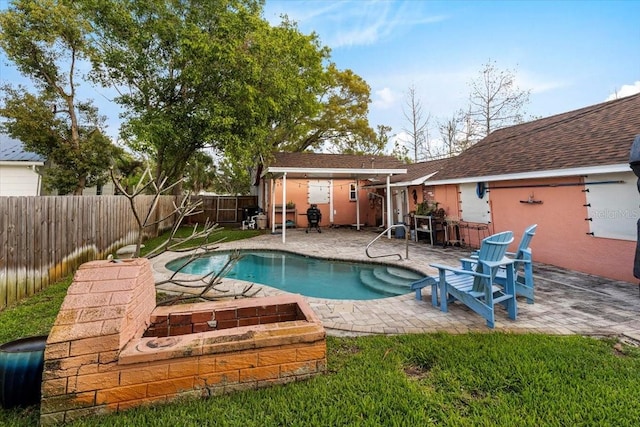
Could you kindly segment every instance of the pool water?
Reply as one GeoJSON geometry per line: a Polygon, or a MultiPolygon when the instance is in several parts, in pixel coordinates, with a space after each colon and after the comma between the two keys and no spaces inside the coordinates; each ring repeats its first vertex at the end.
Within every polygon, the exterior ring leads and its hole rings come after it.
{"type": "MultiPolygon", "coordinates": [[[[240,251],[241,257],[225,277],[266,285],[288,292],[301,294],[306,296],[331,299],[350,299],[359,300],[374,299],[411,293],[410,284],[425,277],[411,270],[389,265],[339,261],[304,256],[278,251],[240,251]]],[[[231,253],[221,251],[212,253],[202,258],[197,259],[183,269],[183,273],[201,275],[220,271],[228,261],[231,253]]],[[[170,270],[175,271],[186,262],[184,257],[168,263],[166,267],[170,270]]]]}

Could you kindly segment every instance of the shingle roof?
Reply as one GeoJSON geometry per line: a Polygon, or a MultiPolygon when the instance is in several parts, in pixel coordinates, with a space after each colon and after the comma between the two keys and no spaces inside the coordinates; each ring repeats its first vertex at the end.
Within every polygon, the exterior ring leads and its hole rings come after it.
{"type": "Polygon", "coordinates": [[[403,165],[407,169],[407,173],[403,175],[395,175],[391,178],[391,182],[395,183],[398,182],[410,182],[424,178],[444,168],[450,159],[441,159],[437,160],[433,160],[424,162],[403,165]]]}
{"type": "Polygon", "coordinates": [[[45,162],[44,158],[38,154],[30,152],[24,150],[22,142],[12,138],[5,134],[0,133],[0,161],[45,162]]]}
{"type": "Polygon", "coordinates": [[[396,158],[391,156],[354,155],[344,154],[333,154],[302,152],[293,153],[287,152],[274,153],[274,159],[269,166],[274,167],[313,168],[325,168],[330,169],[334,168],[357,169],[405,169],[406,165],[396,158]]]}
{"type": "Polygon", "coordinates": [[[533,172],[562,169],[622,164],[628,162],[630,149],[635,135],[640,134],[640,93],[623,98],[595,105],[495,131],[460,155],[449,160],[444,168],[434,176],[431,180],[442,180],[533,172]]]}

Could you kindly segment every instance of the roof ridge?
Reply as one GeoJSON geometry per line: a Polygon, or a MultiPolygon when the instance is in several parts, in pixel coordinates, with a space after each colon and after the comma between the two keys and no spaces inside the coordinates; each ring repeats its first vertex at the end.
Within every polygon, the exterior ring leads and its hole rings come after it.
{"type": "MultiPolygon", "coordinates": [[[[609,101],[605,101],[601,103],[558,114],[533,121],[519,124],[499,129],[494,132],[498,132],[523,126],[531,125],[536,122],[546,121],[555,118],[559,118],[549,123],[532,127],[526,130],[518,132],[513,132],[509,135],[493,140],[488,141],[489,144],[503,143],[514,138],[520,138],[540,131],[544,129],[552,129],[568,122],[573,121],[588,114],[595,113],[612,107],[612,104],[616,103],[629,102],[635,97],[640,97],[640,93],[609,101]]],[[[470,149],[478,145],[474,144],[470,149]]],[[[493,133],[485,138],[495,134],[493,133]]]]}

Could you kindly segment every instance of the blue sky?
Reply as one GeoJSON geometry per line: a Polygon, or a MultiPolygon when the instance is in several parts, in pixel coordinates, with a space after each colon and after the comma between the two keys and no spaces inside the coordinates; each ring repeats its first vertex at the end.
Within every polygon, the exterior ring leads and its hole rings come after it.
{"type": "MultiPolygon", "coordinates": [[[[544,117],[605,101],[616,92],[620,95],[640,91],[640,1],[508,1],[344,0],[266,0],[264,17],[273,23],[278,23],[283,13],[296,22],[303,33],[316,32],[323,44],[332,49],[331,59],[341,69],[350,69],[365,79],[371,88],[370,124],[374,127],[379,124],[392,125],[394,135],[410,126],[403,114],[408,87],[414,86],[425,113],[431,113],[432,138],[437,137],[437,120],[449,119],[456,110],[468,107],[469,83],[488,60],[495,61],[498,68],[514,70],[520,89],[531,90],[530,103],[525,110],[531,115],[544,117]]],[[[117,107],[104,89],[85,87],[79,95],[94,99],[102,114],[108,116],[108,133],[115,138],[119,124],[117,107]]],[[[11,68],[0,53],[0,80],[4,83],[28,83],[11,68]]],[[[0,0],[0,10],[7,7],[7,0],[0,0]]]]}
{"type": "Polygon", "coordinates": [[[394,134],[410,126],[403,114],[406,105],[408,87],[414,86],[424,111],[432,116],[433,137],[437,136],[436,121],[448,118],[457,110],[468,106],[469,82],[477,76],[483,64],[494,60],[498,68],[514,70],[519,88],[531,91],[530,102],[526,109],[530,115],[542,117],[564,112],[605,101],[612,95],[640,91],[640,1],[474,1],[370,0],[336,1],[322,0],[266,0],[265,18],[275,23],[281,14],[287,14],[304,33],[316,32],[324,45],[332,48],[332,59],[340,69],[351,69],[369,83],[373,102],[370,108],[370,125],[384,124],[392,126],[394,134]]]}

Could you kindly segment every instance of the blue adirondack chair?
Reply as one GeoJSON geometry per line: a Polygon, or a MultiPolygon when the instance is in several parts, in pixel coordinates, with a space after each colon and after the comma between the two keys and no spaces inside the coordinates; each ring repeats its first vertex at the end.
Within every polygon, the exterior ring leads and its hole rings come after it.
{"type": "Polygon", "coordinates": [[[465,261],[474,263],[474,268],[468,270],[437,264],[429,264],[439,270],[438,282],[432,286],[432,296],[439,291],[440,295],[440,309],[444,312],[448,312],[448,303],[457,300],[462,302],[485,319],[488,327],[493,328],[495,323],[494,309],[496,304],[502,304],[507,310],[509,318],[515,320],[517,316],[517,307],[513,264],[513,260],[505,256],[507,248],[513,241],[513,233],[508,231],[493,235],[483,239],[477,259],[465,261]],[[500,286],[495,283],[495,277],[501,267],[505,268],[506,278],[504,286],[500,286]]]}
{"type": "MultiPolygon", "coordinates": [[[[515,277],[515,288],[517,296],[524,296],[529,304],[534,304],[534,288],[532,252],[530,246],[532,239],[535,234],[537,228],[537,224],[533,224],[525,229],[523,235],[516,252],[506,252],[506,255],[512,257],[514,261],[513,265],[515,277]]],[[[495,281],[503,286],[506,282],[506,270],[500,269],[496,275],[495,281]]],[[[462,260],[463,269],[472,269],[474,261],[470,263],[469,260],[462,260]]],[[[471,259],[477,258],[478,250],[472,254],[471,259]]]]}

